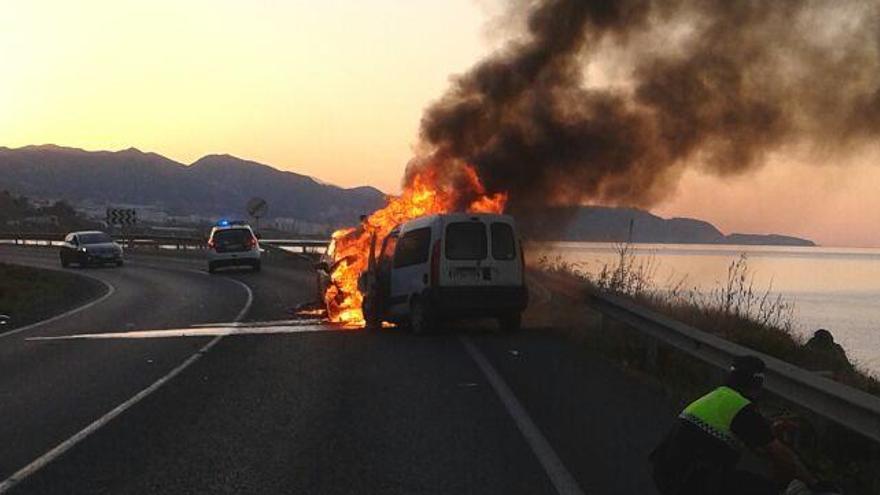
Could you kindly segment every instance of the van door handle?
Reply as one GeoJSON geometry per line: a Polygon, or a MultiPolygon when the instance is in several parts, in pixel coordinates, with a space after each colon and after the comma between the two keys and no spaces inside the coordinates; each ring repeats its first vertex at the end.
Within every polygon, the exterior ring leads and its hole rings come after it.
{"type": "Polygon", "coordinates": [[[428,275],[426,272],[423,276],[422,281],[423,279],[423,284],[427,285],[429,281],[428,280],[428,275]]]}

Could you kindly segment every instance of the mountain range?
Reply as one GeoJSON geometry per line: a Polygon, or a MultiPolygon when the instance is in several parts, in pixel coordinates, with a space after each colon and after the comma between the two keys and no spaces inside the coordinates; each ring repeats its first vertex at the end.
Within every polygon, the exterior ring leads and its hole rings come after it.
{"type": "MultiPolygon", "coordinates": [[[[287,217],[334,227],[356,224],[360,215],[371,212],[384,205],[385,195],[374,187],[343,188],[323,183],[311,177],[227,155],[206,155],[188,166],[160,155],[131,148],[120,151],[89,151],[52,145],[12,148],[0,147],[0,189],[28,197],[62,199],[75,204],[85,202],[101,205],[152,205],[174,215],[198,215],[207,217],[242,213],[249,198],[261,197],[269,203],[269,217],[287,217]]],[[[811,246],[813,241],[781,235],[725,234],[708,222],[689,218],[665,219],[639,209],[581,206],[549,209],[539,222],[523,221],[531,236],[547,240],[674,243],[769,244],[811,246]],[[554,225],[552,232],[541,226],[554,225]],[[560,221],[547,222],[549,217],[560,221]]]]}
{"type": "Polygon", "coordinates": [[[551,215],[562,220],[566,227],[561,230],[557,229],[549,230],[538,228],[533,228],[536,237],[547,240],[578,241],[656,243],[764,245],[815,246],[813,241],[796,237],[774,234],[755,234],[739,233],[725,234],[709,222],[691,218],[662,218],[644,210],[632,208],[618,208],[595,206],[578,206],[574,207],[553,208],[551,215]]]}
{"type": "Polygon", "coordinates": [[[188,166],[155,153],[148,153],[132,148],[116,152],[102,151],[93,152],[51,145],[42,145],[13,149],[0,147],[0,189],[31,197],[64,199],[75,203],[87,200],[98,204],[117,205],[122,204],[155,205],[174,215],[213,215],[242,214],[249,198],[262,197],[269,204],[269,216],[294,218],[330,225],[356,224],[360,215],[374,210],[384,204],[385,194],[372,187],[343,188],[322,183],[310,177],[227,155],[206,155],[188,166]]]}

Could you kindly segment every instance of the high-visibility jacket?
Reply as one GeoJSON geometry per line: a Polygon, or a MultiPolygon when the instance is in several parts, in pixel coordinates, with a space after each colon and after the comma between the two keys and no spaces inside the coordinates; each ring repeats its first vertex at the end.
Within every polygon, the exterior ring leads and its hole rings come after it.
{"type": "Polygon", "coordinates": [[[731,430],[731,426],[736,415],[752,402],[735,390],[726,386],[722,386],[698,399],[685,408],[679,417],[722,441],[732,448],[739,451],[742,447],[742,443],[731,430]]]}

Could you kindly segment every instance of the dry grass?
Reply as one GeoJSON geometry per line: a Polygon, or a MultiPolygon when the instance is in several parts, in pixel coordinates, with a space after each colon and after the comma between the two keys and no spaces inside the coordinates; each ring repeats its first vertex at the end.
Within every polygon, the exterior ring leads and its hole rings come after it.
{"type": "Polygon", "coordinates": [[[764,288],[755,287],[754,275],[749,268],[747,255],[743,254],[729,264],[726,280],[706,291],[688,285],[686,276],[660,285],[655,276],[659,266],[654,257],[637,260],[630,244],[618,244],[616,248],[616,261],[610,265],[605,265],[595,274],[587,271],[583,265],[567,262],[559,257],[551,259],[546,257],[539,259],[539,266],[542,270],[575,278],[593,290],[628,297],[642,305],[707,332],[805,368],[824,372],[834,379],[876,395],[880,395],[880,382],[870,373],[853,365],[835,363],[824,354],[804,346],[803,339],[793,332],[795,304],[773,291],[772,284],[764,288]]]}
{"type": "MultiPolygon", "coordinates": [[[[654,279],[659,266],[653,256],[637,262],[630,245],[617,245],[616,261],[591,274],[583,265],[567,262],[561,258],[541,258],[539,268],[582,288],[623,296],[672,318],[750,348],[809,369],[825,370],[829,362],[828,358],[804,346],[801,338],[793,333],[794,304],[772,291],[772,286],[757,289],[745,254],[730,264],[725,281],[707,291],[689,287],[685,278],[658,284],[654,279]]],[[[596,315],[574,310],[571,303],[550,309],[557,322],[546,322],[552,326],[561,327],[588,350],[600,353],[667,390],[671,397],[683,405],[717,384],[722,374],[707,365],[672,349],[661,348],[655,353],[647,338],[624,325],[606,321],[601,325],[596,315]]],[[[801,453],[819,473],[841,483],[850,494],[880,494],[880,446],[818,417],[796,405],[773,398],[765,404],[765,410],[775,417],[791,417],[802,425],[801,432],[794,442],[801,453]]],[[[870,393],[880,396],[880,384],[877,379],[853,366],[839,366],[832,370],[832,378],[870,393]]]]}

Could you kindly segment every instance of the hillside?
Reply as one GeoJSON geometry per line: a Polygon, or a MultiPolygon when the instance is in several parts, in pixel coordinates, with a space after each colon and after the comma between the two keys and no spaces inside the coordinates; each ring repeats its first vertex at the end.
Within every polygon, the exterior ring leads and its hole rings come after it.
{"type": "MultiPolygon", "coordinates": [[[[35,198],[53,198],[75,203],[87,200],[95,204],[117,205],[122,204],[155,205],[173,215],[242,216],[244,206],[249,198],[256,196],[266,199],[270,207],[269,217],[285,217],[334,226],[357,224],[359,215],[371,212],[384,204],[384,194],[373,187],[343,188],[322,183],[310,177],[227,155],[207,155],[188,166],[154,153],[146,153],[133,148],[115,152],[102,151],[92,152],[50,145],[12,149],[0,147],[0,189],[35,198]]],[[[617,242],[630,239],[634,242],[754,244],[811,246],[813,241],[774,234],[724,234],[709,222],[688,218],[662,218],[642,210],[627,208],[588,207],[546,208],[538,218],[521,218],[524,233],[530,237],[549,240],[617,242]]]]}
{"type": "Polygon", "coordinates": [[[93,152],[51,145],[12,149],[0,147],[0,189],[32,197],[64,199],[74,203],[89,200],[95,203],[156,205],[175,215],[214,215],[241,214],[248,197],[261,196],[270,204],[270,216],[294,218],[335,225],[356,223],[359,215],[372,211],[383,203],[384,194],[371,186],[347,189],[322,183],[304,175],[278,170],[269,166],[226,155],[208,155],[188,166],[154,153],[146,153],[133,148],[117,152],[99,151],[93,152]]]}
{"type": "Polygon", "coordinates": [[[556,208],[552,209],[549,215],[544,215],[527,226],[536,237],[547,240],[612,242],[620,242],[628,240],[641,243],[675,243],[780,245],[801,246],[815,246],[812,241],[793,237],[774,234],[744,234],[738,233],[726,235],[709,222],[690,218],[675,218],[665,219],[643,210],[628,208],[615,208],[591,206],[556,208]],[[546,218],[555,218],[560,221],[547,222],[546,218]],[[566,226],[560,229],[559,225],[566,226]]]}

